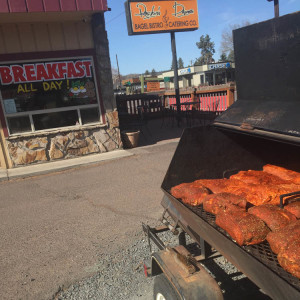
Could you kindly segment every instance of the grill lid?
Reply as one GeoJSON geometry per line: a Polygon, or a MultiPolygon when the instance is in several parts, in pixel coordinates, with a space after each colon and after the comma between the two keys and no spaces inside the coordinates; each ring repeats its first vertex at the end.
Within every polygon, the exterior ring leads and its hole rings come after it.
{"type": "Polygon", "coordinates": [[[300,140],[300,27],[300,12],[292,14],[260,23],[238,29],[233,32],[235,52],[236,68],[236,79],[238,99],[229,109],[216,119],[215,125],[235,129],[241,128],[246,131],[264,135],[265,134],[275,133],[280,135],[284,139],[300,140]]]}

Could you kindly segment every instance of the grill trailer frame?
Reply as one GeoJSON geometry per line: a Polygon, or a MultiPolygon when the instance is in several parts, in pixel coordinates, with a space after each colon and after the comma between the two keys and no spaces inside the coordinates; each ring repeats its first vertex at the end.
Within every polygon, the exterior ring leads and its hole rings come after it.
{"type": "Polygon", "coordinates": [[[300,146],[288,144],[249,135],[218,129],[211,126],[204,128],[198,127],[185,129],[162,184],[162,189],[165,194],[161,204],[175,222],[200,245],[202,238],[242,272],[268,295],[273,299],[284,300],[296,299],[300,298],[300,280],[287,273],[278,263],[276,256],[271,250],[267,241],[260,245],[256,245],[241,247],[234,242],[227,233],[216,225],[214,216],[204,211],[202,207],[194,208],[184,204],[170,194],[170,187],[185,182],[191,182],[198,179],[216,179],[223,178],[224,173],[235,173],[241,170],[262,170],[263,165],[270,163],[289,168],[300,172],[299,156],[300,146]]]}

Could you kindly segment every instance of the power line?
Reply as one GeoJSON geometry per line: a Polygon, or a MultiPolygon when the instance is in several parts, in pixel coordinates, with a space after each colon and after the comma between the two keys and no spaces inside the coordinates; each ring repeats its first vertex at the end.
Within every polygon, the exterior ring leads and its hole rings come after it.
{"type": "Polygon", "coordinates": [[[113,18],[107,22],[105,23],[107,24],[111,23],[113,21],[118,18],[126,12],[124,11],[122,12],[118,15],[113,18]]]}

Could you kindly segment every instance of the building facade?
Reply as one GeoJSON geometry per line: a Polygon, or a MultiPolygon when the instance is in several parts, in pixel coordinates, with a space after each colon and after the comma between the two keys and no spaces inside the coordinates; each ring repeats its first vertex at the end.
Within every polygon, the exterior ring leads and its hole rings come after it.
{"type": "MultiPolygon", "coordinates": [[[[208,85],[216,85],[225,84],[235,81],[235,64],[231,62],[223,62],[221,63],[216,63],[207,65],[199,66],[193,66],[181,69],[178,70],[179,88],[198,87],[208,85]]],[[[163,73],[158,77],[164,78],[165,84],[166,89],[174,89],[174,71],[168,71],[163,73]]]]}
{"type": "Polygon", "coordinates": [[[122,146],[119,129],[118,118],[113,92],[113,87],[107,35],[105,28],[104,14],[107,10],[107,0],[39,0],[32,1],[18,0],[0,1],[0,131],[0,168],[8,168],[82,156],[94,153],[100,153],[118,149],[122,146]]]}

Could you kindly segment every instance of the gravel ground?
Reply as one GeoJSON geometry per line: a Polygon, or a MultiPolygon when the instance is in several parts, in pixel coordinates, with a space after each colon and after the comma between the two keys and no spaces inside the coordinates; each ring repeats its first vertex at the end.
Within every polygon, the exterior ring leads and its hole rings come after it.
{"type": "MultiPolygon", "coordinates": [[[[109,253],[103,254],[99,256],[99,269],[95,275],[72,285],[68,288],[63,290],[54,297],[54,299],[62,300],[99,299],[117,299],[121,300],[136,299],[145,300],[152,299],[153,279],[145,277],[144,272],[143,265],[145,261],[149,260],[150,254],[148,244],[148,242],[143,233],[139,232],[134,235],[135,242],[129,246],[117,249],[109,253]]],[[[167,237],[166,235],[162,238],[166,241],[167,237]]],[[[152,249],[155,250],[155,245],[152,249]]]]}
{"type": "MultiPolygon", "coordinates": [[[[143,233],[139,232],[129,238],[135,241],[128,246],[126,246],[114,250],[109,253],[99,255],[99,267],[95,275],[72,285],[66,289],[64,288],[53,298],[59,300],[107,299],[122,300],[148,300],[153,299],[153,279],[145,277],[143,269],[143,263],[149,260],[150,254],[148,246],[148,242],[143,233]]],[[[224,295],[224,299],[228,299],[232,300],[239,299],[249,299],[265,300],[270,299],[258,290],[259,289],[230,263],[225,260],[224,257],[219,257],[212,260],[206,261],[203,265],[206,270],[213,276],[220,286],[224,295]]],[[[175,246],[177,243],[177,237],[172,235],[170,232],[160,234],[160,238],[169,246],[175,246]]],[[[191,239],[187,238],[188,247],[194,249],[194,251],[199,251],[198,247],[191,239]]],[[[157,250],[154,244],[152,250],[157,250]]]]}

